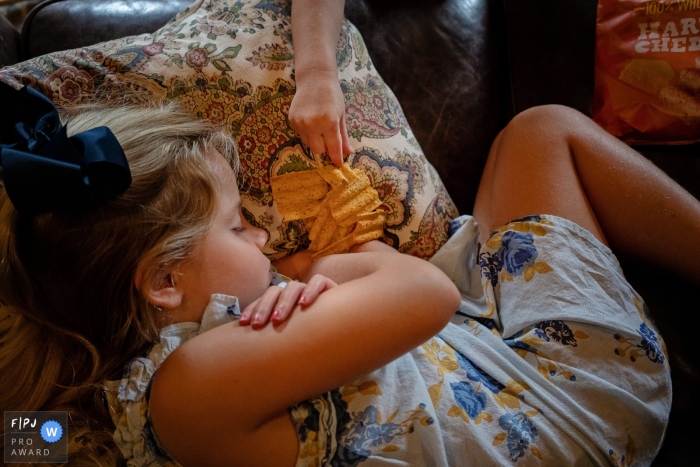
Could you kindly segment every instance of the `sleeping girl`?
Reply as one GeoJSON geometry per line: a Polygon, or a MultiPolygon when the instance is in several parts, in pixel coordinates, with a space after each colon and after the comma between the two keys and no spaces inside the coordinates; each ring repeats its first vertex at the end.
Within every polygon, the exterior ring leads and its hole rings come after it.
{"type": "Polygon", "coordinates": [[[670,374],[664,346],[641,298],[626,281],[609,245],[700,281],[700,203],[643,158],[573,109],[555,106],[530,109],[514,118],[494,142],[480,185],[473,214],[451,222],[452,237],[430,262],[400,254],[378,241],[355,246],[350,254],[328,256],[312,263],[306,251],[272,265],[261,251],[267,236],[244,219],[236,185],[236,147],[224,133],[171,104],[136,107],[97,105],[64,110],[65,135],[48,100],[29,90],[18,91],[2,85],[3,99],[12,96],[23,121],[4,121],[2,158],[4,187],[0,189],[0,409],[5,410],[60,410],[70,412],[69,447],[72,465],[384,466],[538,465],[649,465],[661,446],[671,404],[670,374]],[[54,169],[63,189],[53,192],[18,169],[17,160],[76,166],[83,177],[54,169]],[[71,160],[53,148],[71,146],[71,160]]]}

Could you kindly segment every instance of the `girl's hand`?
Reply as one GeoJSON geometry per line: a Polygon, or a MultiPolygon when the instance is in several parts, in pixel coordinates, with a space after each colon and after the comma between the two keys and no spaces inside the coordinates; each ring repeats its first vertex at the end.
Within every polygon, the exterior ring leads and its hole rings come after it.
{"type": "Polygon", "coordinates": [[[328,153],[331,160],[338,168],[343,164],[344,154],[349,154],[353,152],[349,143],[345,122],[345,103],[338,79],[337,72],[315,71],[297,77],[297,89],[289,110],[289,122],[304,144],[316,154],[328,153]]]}
{"type": "Polygon", "coordinates": [[[251,325],[253,329],[261,329],[270,321],[275,325],[281,324],[290,316],[292,311],[299,304],[302,310],[307,306],[313,303],[320,294],[337,286],[335,282],[321,274],[316,274],[306,283],[295,281],[288,282],[284,288],[276,286],[270,286],[263,295],[245,308],[238,322],[240,326],[251,325]]]}

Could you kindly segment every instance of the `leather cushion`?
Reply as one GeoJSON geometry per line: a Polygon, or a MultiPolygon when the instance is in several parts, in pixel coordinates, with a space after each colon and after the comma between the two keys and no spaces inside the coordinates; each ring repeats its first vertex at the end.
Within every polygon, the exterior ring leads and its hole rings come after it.
{"type": "Polygon", "coordinates": [[[20,36],[16,28],[4,17],[0,15],[0,68],[17,62],[19,56],[20,36]]]}
{"type": "Polygon", "coordinates": [[[153,32],[191,4],[191,0],[125,0],[113,1],[95,0],[91,1],[71,0],[50,0],[40,4],[30,12],[23,25],[22,32],[24,47],[21,59],[24,60],[52,52],[76,48],[126,36],[153,32]]]}
{"type": "Polygon", "coordinates": [[[506,122],[502,117],[502,108],[510,102],[501,98],[507,91],[507,69],[501,60],[504,34],[502,12],[496,2],[451,0],[429,2],[412,0],[406,1],[349,0],[346,4],[346,15],[360,30],[379,72],[401,102],[409,122],[429,161],[435,166],[451,196],[461,213],[471,213],[483,167],[492,141],[506,122]]]}

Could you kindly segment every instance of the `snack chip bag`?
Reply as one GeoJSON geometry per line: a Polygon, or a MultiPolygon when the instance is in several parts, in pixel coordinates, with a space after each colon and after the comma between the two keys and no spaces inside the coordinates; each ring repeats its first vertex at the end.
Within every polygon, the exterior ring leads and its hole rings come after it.
{"type": "Polygon", "coordinates": [[[598,0],[593,119],[607,131],[631,144],[680,144],[700,141],[700,0],[598,0]]]}

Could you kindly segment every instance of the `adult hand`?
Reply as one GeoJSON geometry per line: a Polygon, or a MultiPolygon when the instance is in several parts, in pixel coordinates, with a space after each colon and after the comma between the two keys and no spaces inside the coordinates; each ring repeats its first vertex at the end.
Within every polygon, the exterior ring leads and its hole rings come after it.
{"type": "Polygon", "coordinates": [[[338,82],[337,72],[325,71],[306,72],[303,77],[297,77],[297,89],[289,110],[289,120],[292,127],[305,145],[318,155],[327,152],[333,164],[339,167],[343,164],[344,154],[349,154],[353,151],[349,143],[345,122],[345,107],[344,98],[338,82]]]}
{"type": "Polygon", "coordinates": [[[261,329],[271,320],[274,324],[281,324],[290,316],[292,311],[297,305],[301,305],[301,309],[313,303],[321,293],[337,286],[335,282],[321,274],[316,274],[306,283],[295,281],[288,282],[285,287],[270,286],[263,295],[245,308],[238,322],[240,326],[252,325],[253,329],[261,329]]]}

